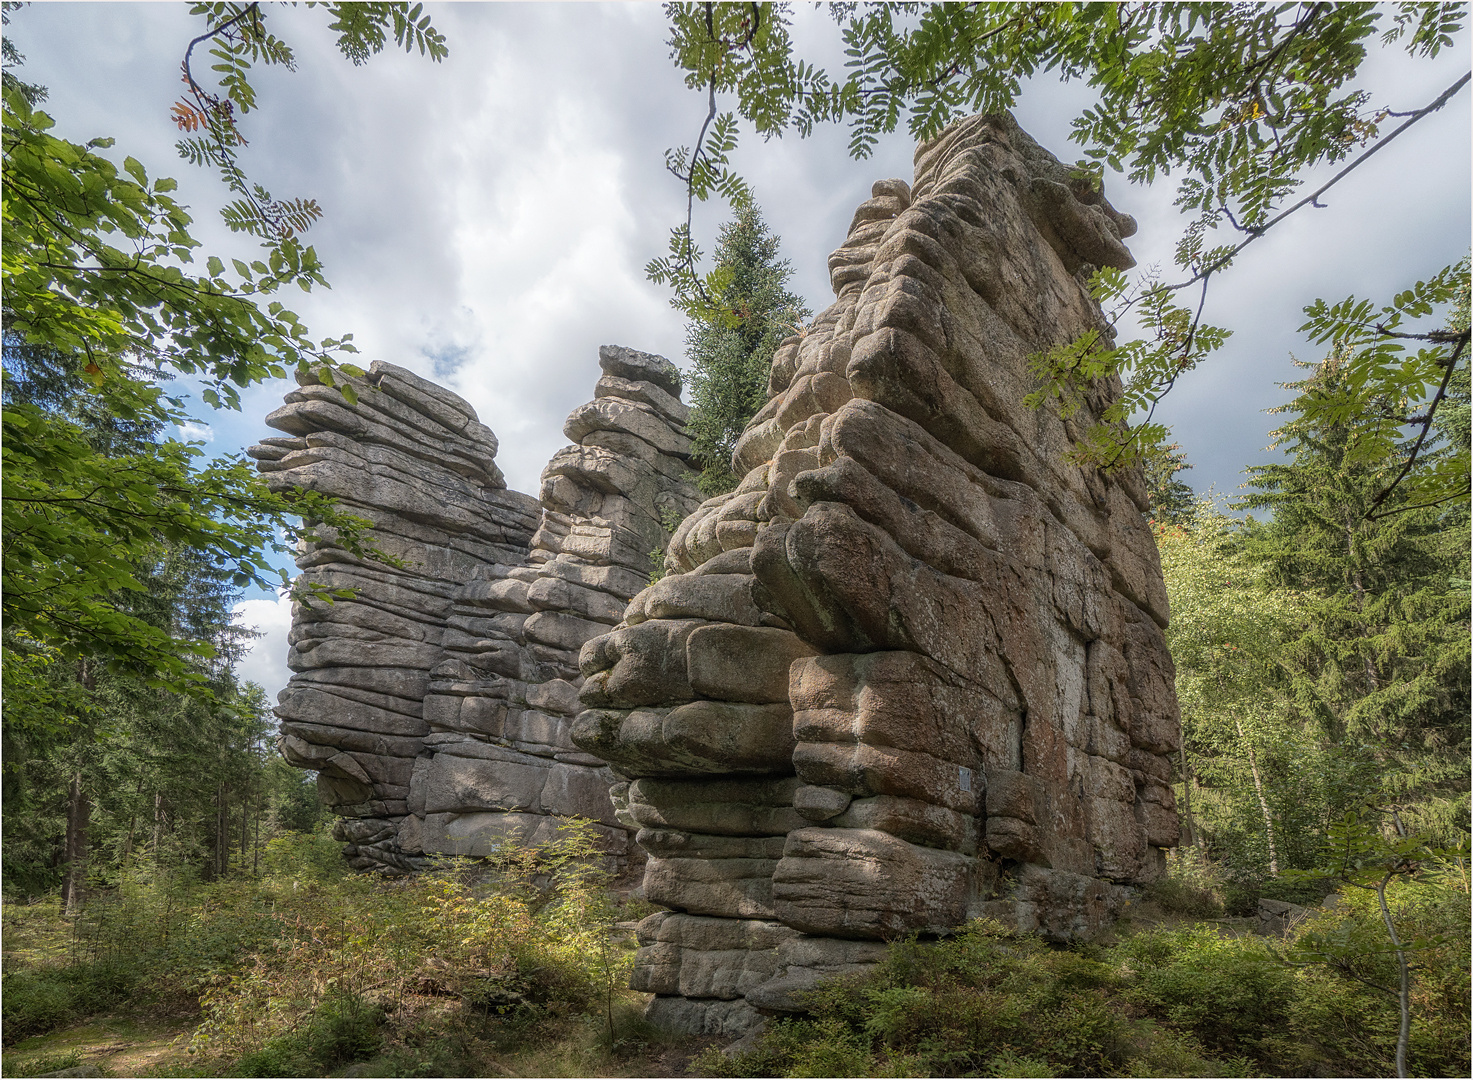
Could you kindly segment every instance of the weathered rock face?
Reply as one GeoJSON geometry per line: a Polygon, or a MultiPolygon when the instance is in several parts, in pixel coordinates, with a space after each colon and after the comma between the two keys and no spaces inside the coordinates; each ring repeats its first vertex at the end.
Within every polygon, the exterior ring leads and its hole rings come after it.
{"type": "Polygon", "coordinates": [[[375,362],[365,378],[352,380],[355,404],[336,389],[307,382],[266,420],[290,437],[267,439],[250,451],[273,489],[320,490],[374,524],[373,541],[403,567],[355,558],[328,538],[297,556],[306,583],[353,589],[353,599],[294,606],[289,663],[295,673],[278,706],[284,755],[295,765],[318,770],[321,797],[343,819],[337,828],[353,867],[414,869],[431,853],[485,854],[505,839],[534,844],[550,836],[560,815],[594,819],[610,854],[622,861],[629,838],[609,796],[615,774],[569,739],[581,681],[576,658],[583,643],[618,624],[629,599],[649,582],[649,553],[667,542],[663,522],[682,518],[700,499],[686,481],[689,448],[678,371],[662,357],[605,346],[595,400],[573,411],[564,430],[574,444],[557,453],[544,472],[540,501],[507,489],[495,462],[496,440],[463,399],[395,365],[375,362]]]}
{"type": "Polygon", "coordinates": [[[572,742],[633,780],[615,788],[646,854],[645,897],[668,908],[644,922],[634,987],[657,994],[650,1018],[690,1033],[737,1033],[766,1011],[795,1009],[793,994],[822,976],[874,963],[885,940],[913,931],[940,931],[982,914],[1061,940],[1089,936],[1119,907],[1129,884],[1152,880],[1178,835],[1168,762],[1178,731],[1170,658],[1162,635],[1168,608],[1138,471],[1104,475],[1066,464],[1065,451],[1120,387],[1104,384],[1073,420],[1026,408],[1029,356],[1107,325],[1083,284],[1091,266],[1132,266],[1121,240],[1135,228],[1005,117],[974,117],[917,149],[914,189],[897,180],[877,182],[829,265],[837,301],[775,357],[768,403],[747,428],[734,455],[740,488],[703,504],[673,536],[667,562],[678,571],[633,597],[618,628],[582,647],[582,704],[572,742]]]}

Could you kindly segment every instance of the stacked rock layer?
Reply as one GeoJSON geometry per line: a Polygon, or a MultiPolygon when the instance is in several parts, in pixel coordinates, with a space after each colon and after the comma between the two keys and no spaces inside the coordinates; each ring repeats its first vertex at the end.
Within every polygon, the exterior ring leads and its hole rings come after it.
{"type": "Polygon", "coordinates": [[[764,1013],[798,1008],[793,995],[827,974],[858,970],[876,960],[886,941],[913,931],[940,932],[983,914],[1061,941],[1096,933],[1136,885],[1155,878],[1178,834],[1167,755],[1177,746],[1178,719],[1164,629],[1168,607],[1138,470],[1101,473],[1067,464],[1066,451],[1120,386],[1102,383],[1072,418],[1025,407],[1029,357],[1093,331],[1112,333],[1084,284],[1092,267],[1133,265],[1121,241],[1135,226],[1031,139],[1008,116],[970,118],[917,149],[915,182],[880,181],[829,262],[836,301],[803,336],[784,343],[773,364],[768,405],[751,421],[733,456],[741,486],[690,515],[672,539],[666,563],[676,571],[634,597],[617,628],[582,648],[583,702],[572,741],[631,780],[614,788],[646,854],[645,898],[666,908],[642,923],[634,987],[654,993],[650,1019],[689,1033],[736,1034],[764,1013]]]}
{"type": "Polygon", "coordinates": [[[494,460],[497,441],[463,399],[401,368],[380,362],[351,384],[355,399],[307,379],[266,422],[289,437],[265,439],[250,451],[273,490],[303,489],[332,495],[345,510],[372,522],[372,542],[399,565],[355,557],[327,536],[299,554],[300,585],[352,590],[352,598],[294,604],[289,663],[295,674],[279,699],[282,750],[291,763],[318,771],[322,798],[342,820],[336,829],[355,868],[417,869],[427,854],[485,855],[505,841],[536,844],[549,838],[562,815],[591,818],[617,864],[629,853],[628,834],[609,798],[613,772],[569,739],[581,681],[576,657],[583,642],[612,628],[649,577],[651,552],[665,547],[667,523],[683,518],[700,498],[687,482],[689,450],[678,370],[663,358],[618,347],[603,347],[595,399],[571,414],[564,430],[574,444],[557,453],[544,472],[540,501],[507,489],[494,460]]]}

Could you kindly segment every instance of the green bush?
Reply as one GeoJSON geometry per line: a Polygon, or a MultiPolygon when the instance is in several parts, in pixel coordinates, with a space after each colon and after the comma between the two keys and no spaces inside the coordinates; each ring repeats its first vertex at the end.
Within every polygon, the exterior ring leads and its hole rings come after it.
{"type": "Polygon", "coordinates": [[[263,848],[261,860],[262,871],[267,878],[290,879],[302,884],[330,882],[342,879],[348,872],[341,851],[341,845],[332,839],[327,826],[324,825],[311,832],[290,831],[273,838],[263,848]]]}
{"type": "Polygon", "coordinates": [[[1223,893],[1224,880],[1221,869],[1212,862],[1201,847],[1192,845],[1167,852],[1167,871],[1164,877],[1148,886],[1145,891],[1145,899],[1155,902],[1165,911],[1195,918],[1215,918],[1224,914],[1223,893]]]}
{"type": "Polygon", "coordinates": [[[1154,901],[1165,911],[1196,918],[1216,918],[1224,913],[1224,906],[1212,890],[1169,875],[1148,887],[1146,891],[1146,898],[1154,901]]]}
{"type": "Polygon", "coordinates": [[[139,970],[121,960],[111,959],[62,967],[45,967],[5,973],[0,991],[0,1013],[3,1017],[4,1044],[9,1045],[72,1023],[91,1015],[111,1009],[130,997],[138,986],[139,970]]]}
{"type": "Polygon", "coordinates": [[[809,1018],[774,1023],[753,1053],[729,1059],[707,1053],[696,1067],[723,1075],[817,1076],[822,1075],[1007,1075],[1087,1076],[1120,1074],[1221,1075],[1224,1067],[1203,1057],[1189,1035],[1177,1033],[1164,1042],[1133,1016],[1120,994],[1127,978],[1102,949],[1054,949],[1036,938],[1014,935],[993,922],[978,920],[943,942],[927,944],[912,940],[894,945],[885,961],[865,979],[833,982],[808,993],[809,1018]]]}
{"type": "MultiPolygon", "coordinates": [[[[1347,887],[1335,909],[1316,911],[1298,928],[1286,956],[1295,958],[1294,944],[1328,936],[1348,945],[1336,966],[1312,965],[1298,969],[1298,990],[1285,1021],[1303,1045],[1313,1045],[1317,1059],[1335,1073],[1373,1075],[1393,1072],[1399,1020],[1393,990],[1398,978],[1374,893],[1347,887]]],[[[1393,881],[1387,891],[1388,906],[1402,940],[1424,942],[1413,954],[1409,1064],[1415,1075],[1469,1075],[1470,987],[1473,983],[1467,879],[1451,877],[1393,881]]]]}
{"type": "MultiPolygon", "coordinates": [[[[1115,945],[1060,948],[979,920],[943,942],[899,942],[868,977],[832,980],[807,994],[808,1016],[773,1022],[753,1051],[728,1058],[713,1049],[696,1060],[694,1069],[723,1076],[1094,1076],[1386,1075],[1392,1066],[1397,1026],[1394,998],[1325,967],[1286,963],[1283,944],[1252,936],[1234,937],[1217,925],[1203,924],[1142,932],[1115,945]]],[[[1438,944],[1419,955],[1411,1060],[1417,1075],[1468,1075],[1469,954],[1466,891],[1407,887],[1395,893],[1399,925],[1438,944]]],[[[1337,912],[1316,913],[1300,933],[1326,920],[1362,920],[1369,941],[1377,928],[1367,901],[1358,897],[1337,912]]],[[[1372,963],[1359,970],[1384,981],[1388,976],[1372,963]]]]}
{"type": "Polygon", "coordinates": [[[298,1028],[286,1034],[269,1039],[262,1048],[241,1056],[234,1066],[239,1075],[249,1077],[278,1077],[314,1075],[372,1057],[383,1045],[382,1025],[385,1018],[384,1010],[358,994],[338,990],[329,993],[298,1028]]]}
{"type": "Polygon", "coordinates": [[[1294,973],[1274,957],[1262,943],[1249,939],[1224,938],[1212,927],[1199,925],[1176,930],[1157,930],[1128,939],[1118,950],[1136,975],[1126,990],[1126,997],[1178,1031],[1191,1034],[1211,1053],[1227,1057],[1269,1057],[1262,1040],[1280,1029],[1285,1011],[1296,990],[1294,973]]]}

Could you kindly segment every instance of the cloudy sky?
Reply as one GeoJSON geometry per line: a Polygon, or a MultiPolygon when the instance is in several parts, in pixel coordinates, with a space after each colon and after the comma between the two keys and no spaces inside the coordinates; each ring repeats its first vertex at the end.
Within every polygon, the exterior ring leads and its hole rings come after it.
{"type": "MultiPolygon", "coordinates": [[[[513,487],[535,494],[542,465],[563,443],[562,418],[592,395],[600,343],[625,344],[683,361],[683,321],[642,272],[684,214],[683,191],[663,169],[664,149],[692,141],[704,115],[704,98],[686,89],[670,61],[661,9],[655,4],[457,4],[426,4],[451,49],[445,63],[389,52],[356,68],[337,54],[321,11],[271,8],[271,26],[297,50],[298,71],[262,70],[254,77],[261,109],[245,118],[246,168],[277,197],[315,197],[326,213],[310,234],[334,288],[289,300],[317,337],[352,332],[365,361],[384,358],[442,382],[467,398],[501,439],[500,463],[513,487]]],[[[1273,419],[1265,410],[1288,399],[1276,383],[1294,377],[1289,355],[1317,358],[1296,330],[1309,301],[1355,294],[1383,299],[1468,252],[1470,230],[1470,120],[1467,88],[1443,110],[1422,122],[1331,193],[1325,209],[1304,211],[1256,244],[1212,291],[1206,317],[1236,333],[1212,364],[1184,379],[1159,410],[1196,467],[1185,479],[1231,493],[1245,465],[1264,461],[1273,419]]],[[[207,253],[253,257],[251,245],[226,232],[215,211],[227,198],[216,178],[177,159],[168,106],[179,97],[179,60],[201,24],[176,3],[42,3],[12,14],[8,34],[27,57],[25,77],[48,87],[58,134],[80,141],[107,134],[155,175],[175,176],[207,253]]],[[[875,178],[910,177],[912,145],[902,132],[885,140],[869,161],[850,160],[842,130],[763,143],[749,132],[736,160],[796,269],[794,286],[816,312],[830,301],[825,262],[875,178]]],[[[1365,85],[1394,110],[1421,108],[1470,66],[1467,31],[1433,63],[1379,51],[1364,66],[1365,85]]],[[[1169,187],[1141,188],[1115,178],[1106,195],[1142,225],[1130,245],[1140,265],[1168,272],[1180,222],[1169,187]]],[[[1057,155],[1072,159],[1068,121],[1091,102],[1087,87],[1040,81],[1028,88],[1016,112],[1022,125],[1057,155]]],[[[211,452],[232,453],[269,433],[262,421],[288,387],[272,383],[246,393],[241,413],[196,412],[211,452]]],[[[243,671],[273,692],[285,683],[286,607],[272,597],[244,601],[242,619],[266,632],[243,671]]],[[[795,37],[805,54],[838,68],[841,47],[827,16],[799,4],[795,37]]],[[[721,211],[698,209],[697,238],[709,251],[721,211]]]]}

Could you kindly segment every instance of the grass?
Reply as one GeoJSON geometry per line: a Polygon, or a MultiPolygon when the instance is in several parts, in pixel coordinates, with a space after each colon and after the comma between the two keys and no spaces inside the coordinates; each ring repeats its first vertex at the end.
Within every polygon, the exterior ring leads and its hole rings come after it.
{"type": "MultiPolygon", "coordinates": [[[[612,897],[575,828],[549,851],[508,853],[492,865],[447,864],[437,872],[399,881],[344,874],[330,842],[310,836],[272,843],[263,877],[206,884],[176,876],[135,873],[73,920],[59,919],[53,906],[5,906],[4,1025],[6,1075],[34,1075],[82,1065],[96,1076],[665,1076],[697,1074],[740,1076],[1386,1075],[1397,1028],[1392,998],[1346,975],[1386,983],[1386,957],[1373,951],[1342,972],[1317,963],[1295,966],[1293,945],[1235,932],[1240,921],[1202,914],[1223,911],[1221,887],[1205,868],[1179,863],[1105,943],[1064,950],[980,921],[939,942],[899,942],[875,971],[814,990],[807,1017],[772,1022],[753,1052],[726,1057],[715,1040],[664,1039],[641,1020],[646,996],[625,989],[634,943],[617,926],[647,910],[612,897]]],[[[1468,1075],[1468,883],[1399,885],[1392,898],[1402,932],[1428,943],[1418,956],[1411,1063],[1416,1074],[1468,1075]]],[[[1295,930],[1375,938],[1379,919],[1368,897],[1352,895],[1295,930]]]]}

